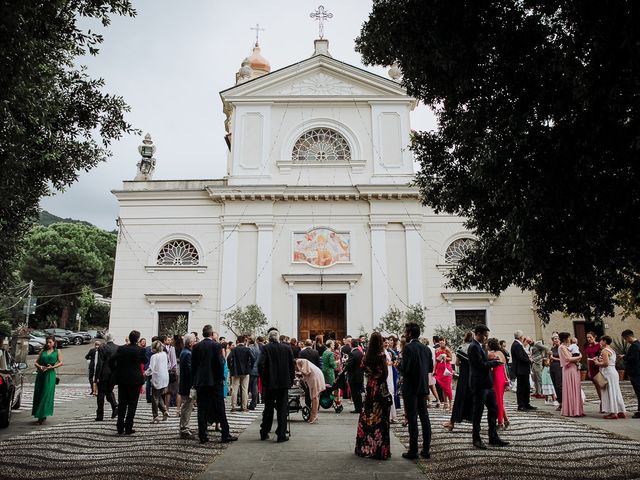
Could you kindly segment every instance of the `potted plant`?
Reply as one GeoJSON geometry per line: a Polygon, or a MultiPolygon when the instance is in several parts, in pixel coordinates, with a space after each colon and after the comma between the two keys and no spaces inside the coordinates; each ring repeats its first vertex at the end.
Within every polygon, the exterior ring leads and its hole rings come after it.
{"type": "Polygon", "coordinates": [[[625,341],[620,339],[616,339],[611,343],[613,343],[612,347],[616,353],[616,368],[618,371],[620,380],[624,380],[625,371],[624,368],[624,356],[628,352],[629,344],[625,341]]]}

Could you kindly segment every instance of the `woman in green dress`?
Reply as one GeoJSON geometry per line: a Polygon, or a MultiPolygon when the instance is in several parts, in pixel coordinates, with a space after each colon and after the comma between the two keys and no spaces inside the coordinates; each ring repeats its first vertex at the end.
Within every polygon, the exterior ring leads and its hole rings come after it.
{"type": "Polygon", "coordinates": [[[62,359],[56,347],[55,339],[52,335],[46,338],[46,346],[39,356],[35,364],[37,371],[35,383],[32,412],[32,415],[37,418],[37,423],[41,425],[48,417],[53,415],[56,380],[55,369],[62,365],[62,359]]]}

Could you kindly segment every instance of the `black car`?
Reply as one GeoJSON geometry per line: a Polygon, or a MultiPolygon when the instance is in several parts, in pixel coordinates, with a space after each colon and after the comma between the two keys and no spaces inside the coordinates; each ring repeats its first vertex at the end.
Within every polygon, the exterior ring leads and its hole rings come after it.
{"type": "MultiPolygon", "coordinates": [[[[69,341],[68,337],[55,334],[54,336],[56,343],[56,348],[61,348],[65,347],[69,345],[69,341]]],[[[33,336],[39,337],[43,339],[53,334],[51,334],[46,331],[40,330],[35,330],[31,332],[33,336]]]]}
{"type": "Polygon", "coordinates": [[[90,339],[86,339],[84,335],[80,333],[73,332],[69,330],[56,328],[43,330],[49,334],[68,338],[69,343],[76,345],[80,345],[86,342],[90,341],[90,339]]]}
{"type": "Polygon", "coordinates": [[[21,399],[23,388],[23,375],[22,371],[27,367],[26,363],[14,363],[9,352],[0,348],[0,428],[4,428],[8,427],[11,415],[11,410],[20,408],[21,399]]]}

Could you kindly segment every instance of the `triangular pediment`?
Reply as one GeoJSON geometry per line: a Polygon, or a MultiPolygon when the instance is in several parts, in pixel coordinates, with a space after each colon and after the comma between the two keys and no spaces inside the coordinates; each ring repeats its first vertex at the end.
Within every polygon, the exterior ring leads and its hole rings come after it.
{"type": "Polygon", "coordinates": [[[284,68],[221,92],[221,96],[226,100],[232,100],[240,97],[244,98],[313,97],[407,97],[406,90],[398,83],[362,69],[355,67],[323,55],[317,55],[304,61],[284,68]]]}

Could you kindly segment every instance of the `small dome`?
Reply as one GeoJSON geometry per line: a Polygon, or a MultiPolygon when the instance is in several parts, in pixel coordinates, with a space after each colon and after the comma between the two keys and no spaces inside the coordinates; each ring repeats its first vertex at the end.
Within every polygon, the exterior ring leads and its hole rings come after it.
{"type": "Polygon", "coordinates": [[[248,58],[250,67],[254,70],[256,70],[267,73],[271,72],[271,67],[269,62],[260,54],[261,50],[257,42],[253,48],[253,52],[248,58]]]}

